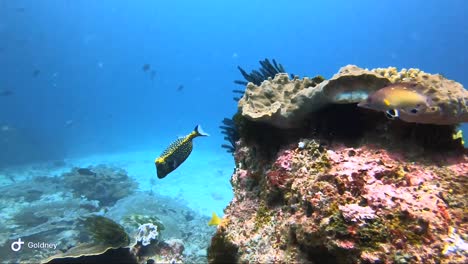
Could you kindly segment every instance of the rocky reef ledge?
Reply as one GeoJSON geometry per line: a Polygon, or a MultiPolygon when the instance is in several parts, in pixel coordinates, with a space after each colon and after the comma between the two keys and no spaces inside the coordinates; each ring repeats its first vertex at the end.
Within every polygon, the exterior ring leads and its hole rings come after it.
{"type": "Polygon", "coordinates": [[[259,86],[249,83],[239,103],[239,110],[233,119],[240,136],[235,146],[234,156],[236,165],[231,180],[235,196],[225,210],[225,215],[212,240],[208,252],[209,263],[464,263],[468,263],[468,155],[460,137],[455,136],[457,125],[467,121],[467,92],[460,84],[438,75],[428,74],[416,69],[398,71],[394,68],[367,70],[347,65],[331,79],[317,82],[307,78],[289,79],[286,74],[278,74],[275,78],[266,80],[259,86]],[[357,107],[357,103],[363,101],[372,93],[390,84],[400,82],[415,82],[424,87],[423,94],[431,98],[431,106],[416,115],[401,116],[395,120],[388,120],[383,113],[357,107]]]}

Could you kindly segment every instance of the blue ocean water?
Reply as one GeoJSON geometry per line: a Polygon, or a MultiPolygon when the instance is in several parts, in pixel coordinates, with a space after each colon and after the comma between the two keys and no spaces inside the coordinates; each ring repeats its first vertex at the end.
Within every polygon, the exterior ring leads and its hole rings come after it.
{"type": "MultiPolygon", "coordinates": [[[[229,178],[234,166],[232,156],[219,146],[224,142],[219,126],[223,117],[230,117],[237,111],[232,90],[239,88],[232,80],[241,79],[237,65],[249,70],[258,68],[258,60],[273,57],[285,66],[287,71],[302,76],[322,75],[329,79],[342,66],[353,64],[366,68],[394,66],[398,68],[419,68],[429,73],[439,73],[468,87],[467,63],[468,59],[468,26],[466,18],[467,2],[462,0],[334,1],[279,0],[275,1],[249,0],[224,1],[156,0],[126,1],[122,0],[78,1],[52,0],[0,0],[0,91],[11,91],[11,95],[0,97],[0,169],[59,160],[74,166],[95,166],[93,158],[100,155],[109,155],[98,160],[112,162],[112,157],[138,181],[142,190],[149,190],[151,177],[155,177],[154,160],[175,138],[189,134],[198,123],[211,137],[195,139],[193,153],[177,172],[153,184],[162,195],[182,196],[208,215],[214,210],[220,213],[232,197],[229,178]],[[200,195],[199,201],[194,201],[201,189],[210,191],[209,196],[200,195]]],[[[464,125],[466,135],[468,126],[464,125]]]]}
{"type": "Polygon", "coordinates": [[[301,76],[319,74],[329,77],[347,63],[369,68],[392,66],[409,68],[416,67],[431,73],[440,73],[463,84],[468,83],[466,72],[468,31],[465,16],[466,4],[463,0],[439,1],[394,1],[390,4],[363,0],[358,2],[344,1],[152,1],[14,1],[2,0],[0,4],[0,46],[1,88],[12,90],[15,95],[1,98],[0,122],[18,129],[17,142],[7,145],[8,155],[2,154],[1,165],[69,156],[79,156],[99,152],[154,149],[176,136],[185,134],[199,122],[214,135],[196,148],[215,150],[223,141],[218,128],[221,119],[232,114],[236,108],[231,91],[234,86],[232,81],[240,76],[235,66],[240,65],[247,69],[257,68],[257,60],[267,57],[274,57],[290,71],[301,76]],[[157,72],[154,80],[142,70],[142,65],[147,63],[157,72]],[[34,70],[40,70],[39,76],[33,77],[34,70]],[[180,85],[184,87],[182,91],[176,90],[180,85]]]}

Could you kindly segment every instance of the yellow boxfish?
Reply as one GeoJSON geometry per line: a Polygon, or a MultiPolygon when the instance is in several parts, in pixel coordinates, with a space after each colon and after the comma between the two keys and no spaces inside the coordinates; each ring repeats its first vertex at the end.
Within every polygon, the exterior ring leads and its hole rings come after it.
{"type": "Polygon", "coordinates": [[[426,109],[432,104],[431,98],[418,91],[418,83],[407,82],[409,83],[399,83],[390,85],[376,91],[368,96],[366,100],[359,103],[357,106],[378,111],[382,111],[386,113],[389,118],[399,117],[399,110],[409,114],[417,114],[426,109]]]}
{"type": "Polygon", "coordinates": [[[179,166],[187,159],[191,152],[193,148],[193,144],[192,140],[196,137],[201,136],[210,136],[203,131],[200,125],[197,125],[191,133],[184,137],[178,139],[169,145],[165,151],[159,157],[155,159],[155,162],[157,173],[158,178],[162,179],[163,178],[173,171],[179,166]]]}

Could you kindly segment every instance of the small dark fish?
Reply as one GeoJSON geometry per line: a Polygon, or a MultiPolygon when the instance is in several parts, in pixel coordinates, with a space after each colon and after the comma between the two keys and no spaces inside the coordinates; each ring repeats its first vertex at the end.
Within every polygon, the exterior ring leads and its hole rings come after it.
{"type": "Polygon", "coordinates": [[[26,9],[23,7],[19,7],[15,9],[15,11],[21,13],[25,11],[26,9]]]}
{"type": "Polygon", "coordinates": [[[184,215],[186,221],[191,221],[195,218],[193,214],[190,212],[186,212],[184,215]]]}
{"type": "Polygon", "coordinates": [[[16,181],[13,175],[11,174],[6,174],[6,177],[13,182],[16,183],[16,181]]]}
{"type": "Polygon", "coordinates": [[[10,96],[14,94],[13,91],[9,90],[0,90],[0,96],[10,96]]]}
{"type": "Polygon", "coordinates": [[[177,89],[178,92],[180,92],[184,89],[184,85],[179,85],[177,89]]]}
{"type": "Polygon", "coordinates": [[[41,71],[37,69],[33,71],[33,77],[37,77],[41,72],[41,71]]]}
{"type": "Polygon", "coordinates": [[[149,70],[151,66],[149,65],[151,64],[145,64],[142,66],[142,70],[145,72],[149,70]]]}
{"type": "Polygon", "coordinates": [[[87,168],[80,168],[76,171],[81,175],[85,175],[92,176],[90,175],[96,176],[96,173],[87,168]]]}
{"type": "Polygon", "coordinates": [[[151,70],[150,75],[151,80],[153,80],[156,76],[156,71],[155,70],[151,70]]]}
{"type": "Polygon", "coordinates": [[[200,125],[197,125],[193,131],[185,137],[177,139],[177,140],[170,144],[166,150],[159,157],[155,159],[155,165],[157,170],[157,174],[158,178],[162,179],[178,167],[187,159],[191,152],[193,148],[193,144],[192,140],[196,137],[201,136],[210,136],[203,131],[200,125]]]}
{"type": "Polygon", "coordinates": [[[69,127],[73,126],[74,122],[73,120],[67,120],[64,125],[64,127],[69,127]]]}

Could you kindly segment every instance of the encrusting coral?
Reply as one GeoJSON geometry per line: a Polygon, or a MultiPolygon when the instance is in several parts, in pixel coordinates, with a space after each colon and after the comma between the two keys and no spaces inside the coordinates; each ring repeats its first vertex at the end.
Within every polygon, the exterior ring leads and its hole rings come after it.
{"type": "MultiPolygon", "coordinates": [[[[316,149],[288,146],[280,152],[272,163],[261,168],[254,164],[257,160],[244,158],[232,177],[235,197],[225,211],[226,225],[219,227],[212,243],[222,238],[223,243],[212,244],[209,254],[211,262],[216,263],[224,261],[217,252],[225,247],[235,251],[234,257],[240,262],[266,262],[363,263],[405,263],[402,256],[408,257],[408,263],[461,263],[467,260],[467,252],[460,246],[467,241],[468,224],[464,216],[468,202],[465,196],[468,180],[468,158],[464,156],[448,156],[435,165],[424,157],[407,162],[405,155],[374,147],[350,148],[335,144],[319,151],[318,144],[308,143],[316,149]]],[[[239,158],[246,146],[241,142],[235,158],[239,158]]]]}
{"type": "Polygon", "coordinates": [[[208,252],[209,263],[239,262],[243,263],[467,263],[468,222],[466,217],[468,181],[468,157],[466,149],[452,135],[454,128],[453,123],[463,122],[465,92],[459,90],[462,86],[437,75],[430,75],[414,69],[398,71],[394,68],[367,70],[348,65],[331,79],[316,85],[306,78],[289,80],[287,75],[279,74],[273,79],[264,81],[260,87],[249,83],[245,96],[239,103],[240,112],[245,119],[240,131],[240,140],[236,142],[234,155],[236,167],[231,179],[235,196],[226,209],[224,218],[211,242],[208,252]],[[436,124],[418,124],[405,120],[388,120],[375,111],[358,110],[355,104],[382,87],[401,81],[418,81],[428,88],[433,99],[438,98],[438,115],[454,118],[448,125],[424,112],[418,121],[430,121],[436,124]],[[437,145],[437,151],[430,151],[422,141],[437,145]],[[248,127],[261,127],[265,129],[244,130],[248,127]],[[342,118],[360,121],[353,124],[342,118]],[[326,121],[310,120],[320,116],[326,121]],[[274,138],[268,134],[281,135],[274,138]]]}

